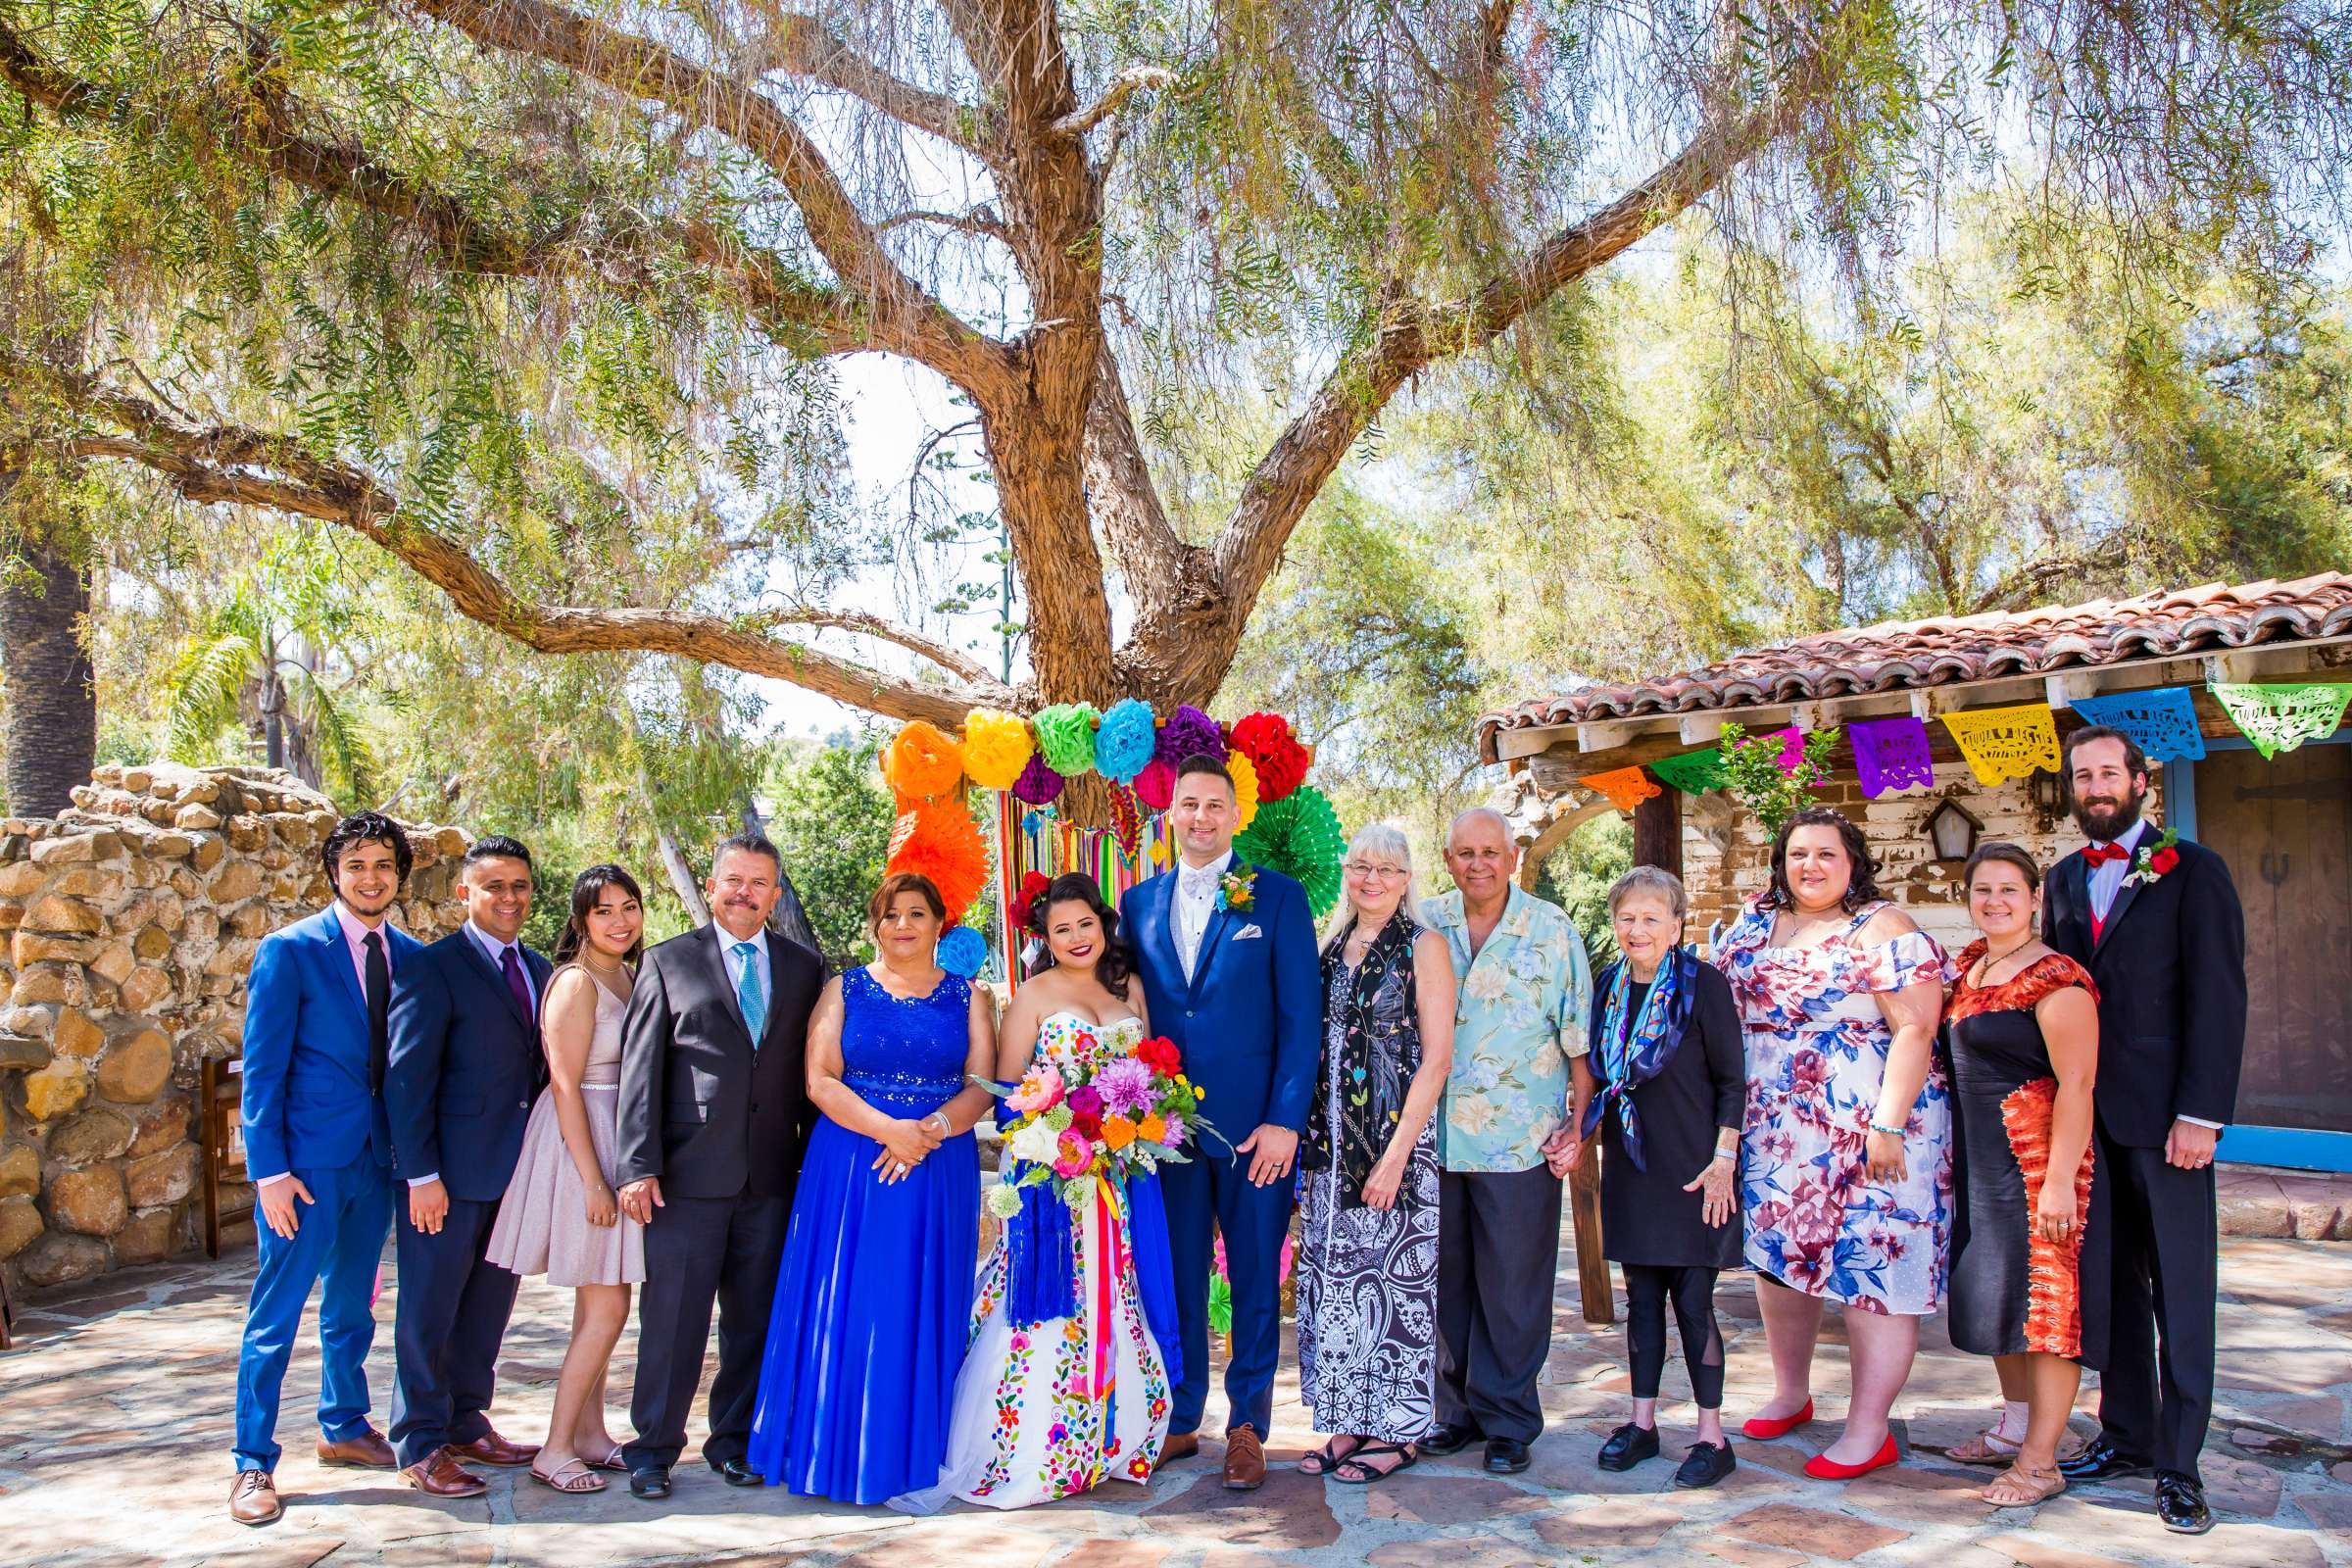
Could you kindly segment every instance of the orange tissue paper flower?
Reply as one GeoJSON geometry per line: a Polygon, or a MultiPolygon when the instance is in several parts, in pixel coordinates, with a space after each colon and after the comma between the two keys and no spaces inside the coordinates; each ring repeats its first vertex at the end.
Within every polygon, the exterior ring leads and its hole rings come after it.
{"type": "Polygon", "coordinates": [[[914,720],[903,727],[884,753],[883,770],[897,793],[916,801],[945,797],[955,791],[962,776],[964,765],[958,742],[925,720],[914,720]]]}
{"type": "Polygon", "coordinates": [[[938,889],[951,921],[957,920],[986,885],[991,870],[987,842],[960,800],[928,801],[900,815],[894,824],[887,869],[891,872],[914,872],[928,877],[938,889]]]}

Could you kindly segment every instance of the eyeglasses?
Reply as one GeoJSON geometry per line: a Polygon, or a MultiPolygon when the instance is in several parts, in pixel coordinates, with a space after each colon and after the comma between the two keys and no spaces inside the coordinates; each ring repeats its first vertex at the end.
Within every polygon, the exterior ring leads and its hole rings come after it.
{"type": "Polygon", "coordinates": [[[1363,880],[1391,881],[1406,877],[1410,873],[1405,869],[1390,865],[1350,859],[1343,862],[1343,869],[1348,874],[1363,880]]]}

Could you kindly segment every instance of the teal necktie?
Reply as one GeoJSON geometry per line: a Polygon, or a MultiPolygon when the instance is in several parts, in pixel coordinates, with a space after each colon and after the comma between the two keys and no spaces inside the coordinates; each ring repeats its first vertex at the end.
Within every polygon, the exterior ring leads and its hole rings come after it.
{"type": "Polygon", "coordinates": [[[737,984],[737,998],[756,1052],[763,1036],[766,1008],[759,984],[756,965],[757,948],[753,942],[744,941],[733,945],[733,951],[741,960],[737,984]]]}

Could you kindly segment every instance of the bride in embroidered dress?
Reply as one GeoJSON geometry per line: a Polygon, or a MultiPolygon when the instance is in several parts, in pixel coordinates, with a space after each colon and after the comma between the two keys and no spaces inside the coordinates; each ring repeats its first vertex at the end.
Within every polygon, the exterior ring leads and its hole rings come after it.
{"type": "MultiPolygon", "coordinates": [[[[1173,1278],[1156,1177],[1105,1185],[1083,1213],[1066,1207],[1054,1181],[1020,1189],[1020,1210],[1004,1222],[980,1275],[967,1353],[956,1387],[947,1455],[938,1486],[891,1500],[902,1511],[928,1513],[952,1497],[1009,1509],[1074,1495],[1112,1476],[1147,1485],[1168,1431],[1175,1331],[1173,1278]]],[[[1016,992],[1004,1018],[997,1069],[1000,1082],[1017,1082],[1031,1064],[1089,1048],[1096,1033],[1120,1050],[1149,1033],[1146,1004],[1115,916],[1091,879],[1071,873],[1055,880],[1032,905],[1024,927],[1046,944],[1050,960],[1016,992]]],[[[1004,1178],[1016,1175],[1008,1153],[1004,1178]]]]}

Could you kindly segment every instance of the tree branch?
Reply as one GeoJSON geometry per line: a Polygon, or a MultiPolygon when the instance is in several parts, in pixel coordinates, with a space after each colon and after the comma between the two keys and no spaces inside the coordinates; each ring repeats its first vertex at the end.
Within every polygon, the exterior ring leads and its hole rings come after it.
{"type": "Polygon", "coordinates": [[[926,365],[976,397],[1004,398],[1011,371],[1007,352],[963,321],[902,270],[886,254],[812,138],[777,106],[749,87],[693,63],[661,45],[544,0],[412,0],[414,5],[486,46],[562,66],[624,95],[662,104],[691,125],[725,135],[758,157],[779,179],[799,210],[813,245],[839,278],[872,308],[868,346],[890,350],[926,365]]]}
{"type": "Polygon", "coordinates": [[[1175,84],[1177,77],[1173,72],[1157,67],[1133,67],[1116,74],[1094,104],[1054,120],[1048,129],[1055,136],[1081,138],[1103,121],[1118,113],[1137,93],[1146,89],[1164,89],[1175,84]]]}
{"type": "Polygon", "coordinates": [[[795,625],[841,630],[888,642],[918,656],[974,688],[1004,691],[999,679],[972,658],[907,628],[866,612],[802,606],[755,612],[743,621],[750,628],[795,625]]]}
{"type": "Polygon", "coordinates": [[[914,209],[893,215],[878,221],[874,226],[876,233],[886,232],[896,227],[916,222],[935,224],[1009,243],[1009,237],[1004,223],[991,207],[984,205],[968,213],[956,214],[924,209],[914,209]]]}
{"type": "MultiPolygon", "coordinates": [[[[175,420],[155,405],[83,376],[0,350],[0,371],[45,382],[66,405],[122,432],[69,436],[61,444],[74,456],[137,463],[161,474],[189,501],[256,506],[334,523],[372,541],[443,591],[461,613],[541,653],[653,652],[676,655],[787,681],[835,700],[889,716],[956,726],[971,706],[1022,707],[1019,695],[984,674],[963,688],[933,687],[891,675],[803,643],[774,638],[756,628],[762,617],[733,618],[674,609],[601,609],[543,605],[519,597],[455,540],[400,514],[397,500],[362,471],[310,454],[291,438],[234,425],[194,426],[175,420]]],[[[896,631],[873,617],[848,613],[827,620],[812,612],[797,623],[839,626],[880,636],[896,631]]],[[[929,658],[940,652],[908,634],[889,638],[929,658]]]]}
{"type": "Polygon", "coordinates": [[[760,59],[761,70],[776,70],[848,94],[904,124],[944,140],[994,168],[1002,164],[1004,154],[1001,118],[992,110],[971,106],[899,78],[857,50],[816,17],[784,10],[777,0],[751,0],[752,9],[766,19],[773,28],[764,40],[768,52],[760,59]]]}

